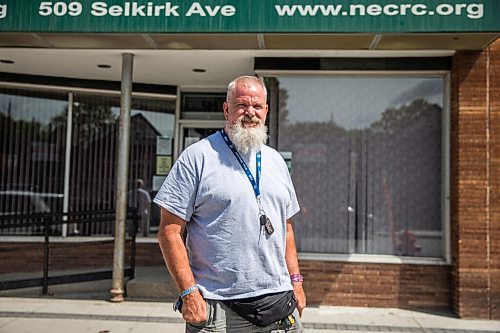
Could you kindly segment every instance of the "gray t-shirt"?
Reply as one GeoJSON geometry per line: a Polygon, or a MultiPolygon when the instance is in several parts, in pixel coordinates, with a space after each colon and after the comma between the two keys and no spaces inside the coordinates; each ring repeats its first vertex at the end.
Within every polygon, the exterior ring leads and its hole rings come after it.
{"type": "MultiPolygon", "coordinates": [[[[278,152],[267,146],[262,146],[262,172],[260,182],[261,199],[264,211],[271,221],[275,230],[270,237],[260,225],[255,194],[248,178],[237,160],[218,132],[188,147],[177,160],[154,200],[157,204],[186,221],[187,235],[187,247],[190,263],[195,279],[205,298],[222,300],[251,297],[269,293],[292,290],[285,260],[286,221],[300,210],[291,179],[286,164],[278,152]]],[[[255,178],[256,168],[256,153],[254,152],[242,156],[255,178]]]]}

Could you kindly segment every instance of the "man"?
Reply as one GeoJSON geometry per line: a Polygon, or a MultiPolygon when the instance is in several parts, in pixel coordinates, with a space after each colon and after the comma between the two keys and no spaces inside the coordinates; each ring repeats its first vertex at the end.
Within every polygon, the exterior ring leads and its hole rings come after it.
{"type": "Polygon", "coordinates": [[[291,217],[300,211],[287,167],[279,153],[264,144],[267,138],[267,129],[264,125],[268,110],[265,85],[258,78],[244,75],[229,83],[226,101],[223,106],[226,123],[224,129],[188,147],[177,160],[154,201],[161,207],[161,220],[158,239],[166,264],[180,291],[178,305],[186,322],[186,332],[302,332],[302,326],[299,319],[306,304],[298,262],[291,217]],[[183,240],[184,227],[187,229],[186,246],[183,240]]]}
{"type": "Polygon", "coordinates": [[[142,232],[143,236],[149,236],[150,219],[151,201],[151,197],[148,192],[148,191],[144,189],[144,183],[142,179],[136,179],[136,187],[130,191],[128,196],[129,206],[137,209],[137,213],[140,218],[139,228],[139,232],[142,232]]]}

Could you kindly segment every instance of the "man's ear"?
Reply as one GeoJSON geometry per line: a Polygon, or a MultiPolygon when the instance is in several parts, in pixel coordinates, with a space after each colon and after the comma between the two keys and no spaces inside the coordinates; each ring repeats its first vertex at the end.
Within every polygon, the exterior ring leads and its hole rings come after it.
{"type": "Polygon", "coordinates": [[[229,106],[227,102],[224,102],[223,105],[223,109],[225,118],[227,119],[228,111],[229,106]]]}

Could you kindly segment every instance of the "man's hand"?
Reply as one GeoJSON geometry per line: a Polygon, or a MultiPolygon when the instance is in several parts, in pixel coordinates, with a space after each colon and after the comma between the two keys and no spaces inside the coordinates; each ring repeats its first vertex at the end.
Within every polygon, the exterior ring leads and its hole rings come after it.
{"type": "Polygon", "coordinates": [[[302,317],[302,312],[303,310],[306,306],[306,296],[302,286],[302,282],[297,282],[299,283],[293,283],[292,285],[294,290],[294,294],[296,298],[297,302],[297,308],[299,312],[300,317],[302,317]]]}
{"type": "Polygon", "coordinates": [[[196,291],[182,298],[183,303],[182,308],[182,315],[184,320],[189,323],[194,324],[203,324],[208,320],[207,308],[206,303],[199,291],[196,291]]]}

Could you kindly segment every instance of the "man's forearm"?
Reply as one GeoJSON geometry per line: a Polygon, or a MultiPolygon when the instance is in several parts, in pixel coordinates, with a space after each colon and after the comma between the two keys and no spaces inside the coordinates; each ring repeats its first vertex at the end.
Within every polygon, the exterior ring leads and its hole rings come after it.
{"type": "Polygon", "coordinates": [[[286,226],[286,241],[285,258],[287,267],[290,274],[300,274],[300,271],[297,252],[294,235],[293,228],[291,221],[287,221],[286,226]]]}
{"type": "Polygon", "coordinates": [[[164,209],[162,207],[161,212],[161,221],[159,231],[157,236],[164,260],[171,275],[174,279],[179,290],[182,291],[193,286],[195,282],[189,263],[189,261],[185,245],[182,236],[185,226],[185,221],[164,209]]]}
{"type": "Polygon", "coordinates": [[[179,290],[182,291],[187,289],[196,284],[190,267],[186,249],[181,235],[173,233],[166,233],[166,235],[159,237],[159,241],[164,260],[171,275],[174,279],[179,290]]]}

